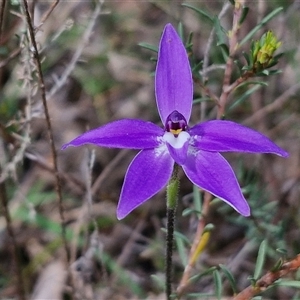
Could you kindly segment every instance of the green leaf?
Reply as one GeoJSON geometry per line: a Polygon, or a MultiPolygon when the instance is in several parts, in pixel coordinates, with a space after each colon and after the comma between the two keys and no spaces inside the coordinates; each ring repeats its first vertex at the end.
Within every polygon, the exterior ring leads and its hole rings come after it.
{"type": "Polygon", "coordinates": [[[243,23],[247,16],[249,11],[249,7],[245,6],[242,8],[242,12],[239,22],[238,22],[240,26],[242,23],[243,23]]]}
{"type": "Polygon", "coordinates": [[[281,254],[285,256],[287,255],[288,251],[286,249],[282,248],[277,248],[276,251],[281,254]]]}
{"type": "Polygon", "coordinates": [[[153,51],[157,53],[158,53],[158,47],[156,46],[154,46],[150,44],[143,42],[137,44],[139,45],[139,46],[148,50],[153,51]]]}
{"type": "Polygon", "coordinates": [[[193,193],[194,207],[196,211],[200,212],[200,214],[198,216],[199,218],[202,210],[202,196],[198,187],[194,185],[193,186],[193,193]]]}
{"type": "Polygon", "coordinates": [[[214,266],[210,268],[199,274],[197,274],[191,277],[190,280],[192,282],[198,281],[200,278],[210,274],[214,272],[214,271],[218,268],[214,266]]]}
{"type": "Polygon", "coordinates": [[[175,239],[179,256],[181,260],[183,266],[186,266],[188,263],[188,258],[186,252],[186,250],[184,246],[184,242],[182,238],[176,235],[175,234],[175,239]]]}
{"type": "Polygon", "coordinates": [[[182,22],[179,22],[177,30],[178,32],[178,34],[183,42],[184,39],[184,31],[182,22]]]}
{"type": "Polygon", "coordinates": [[[174,235],[175,239],[176,237],[181,239],[189,246],[191,246],[191,243],[187,237],[183,234],[177,231],[174,231],[174,235]]]}
{"type": "Polygon", "coordinates": [[[220,21],[217,17],[214,17],[214,26],[216,31],[217,39],[217,46],[226,45],[227,40],[227,36],[226,36],[224,28],[221,26],[220,21]]]}
{"type": "Polygon", "coordinates": [[[182,215],[183,217],[188,216],[194,213],[198,215],[201,215],[201,211],[198,211],[192,208],[187,208],[183,210],[182,215]]]}
{"type": "Polygon", "coordinates": [[[244,93],[238,98],[236,100],[228,109],[228,111],[230,111],[239,105],[247,99],[250,95],[256,91],[261,88],[262,85],[255,85],[244,93]]]}
{"type": "Polygon", "coordinates": [[[259,277],[261,275],[265,260],[267,247],[267,240],[263,240],[261,244],[260,245],[257,258],[254,274],[253,278],[255,279],[253,280],[257,280],[259,277]]]}
{"type": "Polygon", "coordinates": [[[230,269],[229,271],[226,266],[222,264],[219,264],[220,269],[222,270],[224,274],[227,278],[232,288],[234,294],[238,294],[236,293],[238,292],[235,280],[231,272],[230,273],[230,269]]]}
{"type": "Polygon", "coordinates": [[[272,272],[276,272],[282,267],[283,263],[283,259],[280,258],[272,268],[271,270],[272,272]]]}
{"type": "Polygon", "coordinates": [[[268,22],[283,10],[283,7],[278,7],[280,8],[277,8],[271,12],[265,17],[261,20],[261,22],[254,27],[242,40],[239,44],[240,46],[242,45],[252,38],[255,34],[258,31],[268,22]]]}
{"type": "Polygon", "coordinates": [[[220,44],[221,51],[223,56],[224,61],[226,62],[229,56],[229,49],[227,45],[225,44],[220,44]]]}
{"type": "Polygon", "coordinates": [[[292,280],[279,280],[274,283],[275,286],[283,286],[287,287],[300,288],[300,281],[292,280]]]}
{"type": "Polygon", "coordinates": [[[221,276],[218,270],[215,270],[213,273],[213,277],[215,286],[216,294],[217,299],[220,300],[222,296],[222,283],[221,276]]]}
{"type": "Polygon", "coordinates": [[[203,230],[203,235],[205,232],[209,232],[213,230],[214,230],[215,226],[211,223],[210,223],[206,225],[203,230]]]}
{"type": "Polygon", "coordinates": [[[183,3],[182,6],[189,8],[193,10],[199,14],[201,16],[203,16],[213,23],[214,21],[214,17],[210,16],[208,13],[201,9],[195,7],[189,4],[185,3],[183,3]]]}

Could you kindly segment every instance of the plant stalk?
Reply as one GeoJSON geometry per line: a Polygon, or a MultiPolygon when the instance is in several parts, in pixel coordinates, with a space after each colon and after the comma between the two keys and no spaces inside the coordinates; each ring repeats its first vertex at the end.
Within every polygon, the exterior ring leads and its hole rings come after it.
{"type": "Polygon", "coordinates": [[[166,296],[167,300],[171,300],[172,288],[172,266],[173,248],[174,228],[175,218],[177,203],[179,186],[178,169],[178,165],[175,165],[172,176],[167,187],[167,225],[166,248],[166,265],[165,270],[166,280],[165,278],[166,296]]]}

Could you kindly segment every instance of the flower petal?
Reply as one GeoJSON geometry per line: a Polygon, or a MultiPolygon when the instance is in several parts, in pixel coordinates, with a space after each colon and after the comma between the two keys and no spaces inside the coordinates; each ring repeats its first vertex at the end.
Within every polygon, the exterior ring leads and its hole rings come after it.
{"type": "Polygon", "coordinates": [[[190,154],[183,168],[187,176],[194,184],[202,189],[207,191],[224,201],[231,206],[238,212],[244,216],[250,216],[250,208],[242,193],[235,175],[230,165],[219,153],[202,151],[200,150],[196,153],[190,154]]]}
{"type": "Polygon", "coordinates": [[[165,149],[148,149],[140,151],[131,163],[127,171],[124,181],[118,206],[117,211],[117,218],[121,219],[127,216],[130,212],[150,198],[163,188],[165,187],[169,180],[173,171],[174,161],[169,154],[165,145],[164,145],[165,149]]]}
{"type": "Polygon", "coordinates": [[[176,137],[170,132],[165,132],[163,139],[165,141],[168,148],[170,154],[177,164],[182,165],[184,164],[187,158],[189,143],[190,136],[187,132],[183,131],[182,132],[181,131],[177,137],[176,137]]]}
{"type": "Polygon", "coordinates": [[[122,120],[114,121],[98,128],[89,131],[81,135],[70,142],[62,146],[62,150],[70,146],[80,146],[84,144],[92,144],[103,147],[124,148],[139,149],[154,148],[158,146],[160,142],[158,137],[160,137],[164,134],[163,129],[152,123],[140,120],[130,119],[124,119],[122,120]]]}
{"type": "Polygon", "coordinates": [[[194,138],[194,146],[202,150],[218,152],[230,152],[230,151],[258,153],[273,153],[287,158],[288,153],[274,143],[267,137],[256,131],[231,121],[214,120],[199,124],[191,128],[189,132],[194,138]]]}
{"type": "Polygon", "coordinates": [[[165,124],[167,117],[175,110],[182,114],[188,123],[190,118],[193,98],[193,84],[190,66],[186,50],[179,36],[171,24],[167,24],[165,28],[160,41],[157,66],[156,69],[155,82],[156,100],[159,113],[163,124],[165,124]]]}

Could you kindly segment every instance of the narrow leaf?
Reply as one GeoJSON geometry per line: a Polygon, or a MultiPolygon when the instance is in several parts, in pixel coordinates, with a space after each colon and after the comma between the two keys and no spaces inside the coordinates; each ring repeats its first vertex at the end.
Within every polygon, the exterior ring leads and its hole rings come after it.
{"type": "Polygon", "coordinates": [[[213,277],[215,286],[216,296],[218,300],[220,300],[222,296],[222,283],[221,276],[218,270],[215,270],[213,273],[213,277]]]}
{"type": "Polygon", "coordinates": [[[275,281],[274,285],[279,286],[291,287],[296,288],[300,288],[300,281],[292,280],[281,280],[276,282],[275,281]]]}
{"type": "MultiPolygon", "coordinates": [[[[193,194],[194,206],[195,210],[200,212],[201,214],[202,208],[202,198],[199,188],[197,186],[193,185],[193,194]]],[[[199,213],[198,218],[200,218],[200,214],[199,213]]]]}
{"type": "Polygon", "coordinates": [[[210,274],[214,272],[217,268],[214,266],[210,268],[199,274],[197,274],[193,276],[190,278],[190,282],[194,282],[200,279],[200,278],[210,274]]]}
{"type": "Polygon", "coordinates": [[[189,8],[193,10],[199,14],[201,16],[203,16],[209,20],[213,23],[214,22],[214,18],[208,14],[208,13],[201,9],[195,7],[189,4],[185,3],[183,3],[182,6],[189,8]]]}
{"type": "Polygon", "coordinates": [[[228,111],[230,111],[239,105],[246,100],[249,96],[260,88],[261,88],[262,85],[256,85],[252,87],[243,94],[229,107],[228,111]]]}
{"type": "Polygon", "coordinates": [[[153,51],[157,53],[158,52],[158,48],[157,46],[153,46],[153,45],[146,43],[142,42],[137,44],[139,45],[139,46],[148,50],[153,51]]]}
{"type": "Polygon", "coordinates": [[[179,237],[176,234],[175,239],[176,243],[179,256],[181,260],[183,266],[186,266],[188,264],[188,260],[185,249],[183,239],[179,237]]]}
{"type": "Polygon", "coordinates": [[[226,45],[227,39],[224,28],[221,26],[220,21],[216,16],[214,19],[214,25],[216,32],[218,42],[217,43],[218,46],[222,45],[226,45]]]}
{"type": "Polygon", "coordinates": [[[232,274],[228,268],[224,265],[223,264],[219,264],[219,266],[223,272],[224,274],[227,278],[230,284],[234,294],[238,294],[236,293],[238,292],[235,280],[232,274]]]}
{"type": "Polygon", "coordinates": [[[267,245],[267,241],[265,240],[264,239],[260,245],[257,258],[254,274],[253,278],[256,280],[258,279],[261,274],[264,264],[266,255],[267,245]]]}
{"type": "Polygon", "coordinates": [[[249,7],[245,6],[242,8],[242,13],[239,21],[239,25],[241,25],[243,23],[247,16],[249,11],[249,7]]]}
{"type": "Polygon", "coordinates": [[[184,33],[183,26],[182,22],[179,22],[178,26],[178,30],[177,31],[182,41],[184,40],[184,33]]]}
{"type": "Polygon", "coordinates": [[[174,237],[175,237],[179,238],[183,241],[189,246],[191,246],[191,243],[187,237],[183,234],[177,231],[174,231],[174,237]]]}
{"type": "Polygon", "coordinates": [[[271,12],[265,17],[261,20],[261,22],[252,29],[244,38],[239,44],[240,46],[242,45],[252,38],[255,34],[258,31],[269,21],[283,10],[283,7],[278,7],[280,8],[277,8],[271,12]]]}

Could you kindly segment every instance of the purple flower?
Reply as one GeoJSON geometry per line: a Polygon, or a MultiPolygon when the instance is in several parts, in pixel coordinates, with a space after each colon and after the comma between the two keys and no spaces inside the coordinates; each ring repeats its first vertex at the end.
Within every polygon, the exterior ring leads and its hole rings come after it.
{"type": "Polygon", "coordinates": [[[125,119],[112,122],[83,134],[63,146],[62,149],[72,146],[80,146],[84,144],[92,144],[104,147],[139,149],[140,150],[129,166],[124,181],[117,210],[117,218],[122,219],[133,210],[164,188],[170,180],[175,162],[181,166],[191,182],[200,188],[209,192],[227,203],[244,216],[250,216],[250,209],[242,193],[232,168],[220,153],[230,151],[260,153],[273,153],[286,158],[289,154],[275,144],[265,136],[253,130],[230,121],[215,120],[201,123],[189,128],[188,124],[191,114],[193,95],[193,84],[191,71],[185,47],[172,25],[168,24],[165,28],[160,41],[155,80],[156,101],[160,117],[165,128],[162,128],[153,123],[135,119],[125,119]]]}

